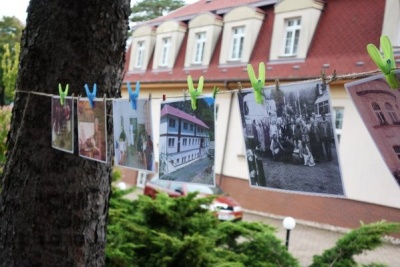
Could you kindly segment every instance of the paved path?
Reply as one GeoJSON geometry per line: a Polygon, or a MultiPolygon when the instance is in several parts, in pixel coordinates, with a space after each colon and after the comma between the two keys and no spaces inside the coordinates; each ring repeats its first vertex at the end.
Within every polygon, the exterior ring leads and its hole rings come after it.
{"type": "MultiPolygon", "coordinates": [[[[335,243],[343,234],[339,232],[318,228],[297,223],[295,229],[291,231],[289,242],[289,252],[300,261],[301,266],[309,266],[312,262],[313,255],[321,255],[323,251],[334,246],[335,243]]],[[[386,243],[383,246],[355,257],[355,259],[359,264],[382,263],[392,267],[400,267],[400,244],[393,245],[386,243]]],[[[281,219],[276,219],[261,215],[250,213],[245,213],[244,220],[249,221],[260,221],[276,227],[278,231],[276,236],[284,242],[286,238],[286,230],[283,228],[281,219]]]]}

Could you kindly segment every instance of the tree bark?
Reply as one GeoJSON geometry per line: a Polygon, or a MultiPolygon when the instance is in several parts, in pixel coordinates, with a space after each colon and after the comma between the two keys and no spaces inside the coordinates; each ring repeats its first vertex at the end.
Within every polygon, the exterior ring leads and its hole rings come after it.
{"type": "MultiPolygon", "coordinates": [[[[109,146],[106,164],[79,157],[78,152],[76,111],[74,120],[75,154],[70,154],[51,148],[51,95],[58,95],[58,83],[70,85],[69,94],[86,96],[84,89],[86,82],[92,89],[93,83],[97,83],[97,97],[118,97],[122,81],[130,4],[128,0],[31,0],[28,10],[27,26],[22,36],[19,72],[16,89],[16,96],[8,142],[8,156],[4,171],[2,182],[3,189],[0,196],[0,265],[5,267],[22,266],[104,266],[105,236],[112,167],[112,116],[107,116],[107,127],[109,146]]],[[[107,101],[107,115],[112,114],[111,104],[107,101]]]]}

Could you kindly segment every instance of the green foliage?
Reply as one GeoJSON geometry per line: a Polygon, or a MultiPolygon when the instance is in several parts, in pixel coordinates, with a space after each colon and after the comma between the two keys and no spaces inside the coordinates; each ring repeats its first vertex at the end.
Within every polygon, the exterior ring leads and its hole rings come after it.
{"type": "MultiPolygon", "coordinates": [[[[5,69],[11,69],[13,74],[9,73],[7,79],[6,77],[7,84],[4,83],[4,68],[0,67],[0,95],[1,97],[4,93],[9,95],[8,96],[12,98],[15,85],[17,66],[18,66],[19,48],[19,44],[21,39],[22,33],[24,26],[16,17],[10,17],[4,16],[0,21],[0,65],[1,67],[5,55],[7,57],[6,62],[5,69]],[[4,90],[5,87],[9,89],[6,93],[4,90]],[[10,92],[9,88],[12,88],[10,92]],[[8,52],[5,50],[8,49],[8,52]]],[[[0,99],[0,105],[3,104],[3,99],[0,99]]],[[[6,99],[9,103],[13,99],[6,99]]]]}
{"type": "MultiPolygon", "coordinates": [[[[137,200],[128,200],[125,195],[135,189],[125,190],[114,188],[110,202],[109,219],[107,233],[106,266],[113,267],[210,267],[273,267],[277,266],[288,267],[300,266],[298,262],[286,249],[281,242],[275,235],[276,229],[260,222],[219,222],[213,214],[204,208],[212,202],[213,198],[198,198],[196,194],[191,194],[186,197],[171,198],[164,194],[159,194],[154,200],[141,194],[137,200]]],[[[337,242],[335,247],[327,250],[321,256],[314,256],[313,263],[310,267],[359,267],[352,257],[365,251],[374,249],[382,244],[382,237],[386,234],[400,231],[400,223],[378,222],[360,227],[345,235],[337,242]]],[[[117,181],[121,174],[116,170],[113,174],[113,182],[117,181]]],[[[384,267],[385,265],[374,263],[363,267],[384,267]]]]}
{"type": "Polygon", "coordinates": [[[18,72],[20,45],[19,43],[15,43],[13,48],[11,51],[9,44],[4,44],[4,53],[2,57],[1,63],[2,75],[2,79],[5,90],[5,94],[6,102],[13,102],[15,91],[15,86],[18,72]]]}
{"type": "Polygon", "coordinates": [[[6,145],[7,137],[10,127],[11,113],[10,109],[0,109],[0,173],[1,175],[6,159],[6,155],[7,149],[6,145]]]}
{"type": "MultiPolygon", "coordinates": [[[[324,251],[322,255],[313,257],[313,264],[309,267],[323,267],[327,266],[344,267],[354,267],[358,266],[352,256],[358,255],[367,250],[372,250],[382,245],[382,237],[390,233],[400,232],[400,223],[390,223],[382,221],[370,224],[362,224],[361,227],[350,232],[337,241],[335,247],[324,251]]],[[[367,265],[371,267],[385,266],[379,264],[367,265]]]]}
{"type": "Polygon", "coordinates": [[[121,267],[139,266],[144,267],[206,267],[211,266],[222,267],[227,266],[231,267],[298,266],[297,262],[286,250],[282,243],[274,235],[275,229],[262,223],[237,222],[219,222],[214,215],[203,207],[210,204],[213,198],[198,198],[196,194],[191,194],[186,197],[170,198],[165,194],[159,194],[155,200],[145,196],[140,196],[138,200],[129,200],[125,198],[126,192],[113,188],[113,195],[110,202],[108,234],[108,238],[106,250],[106,266],[121,267]]]}
{"type": "Polygon", "coordinates": [[[164,15],[180,7],[184,6],[185,2],[182,0],[140,0],[142,1],[137,1],[135,5],[131,8],[132,13],[131,20],[133,22],[138,22],[150,20],[164,15]]]}

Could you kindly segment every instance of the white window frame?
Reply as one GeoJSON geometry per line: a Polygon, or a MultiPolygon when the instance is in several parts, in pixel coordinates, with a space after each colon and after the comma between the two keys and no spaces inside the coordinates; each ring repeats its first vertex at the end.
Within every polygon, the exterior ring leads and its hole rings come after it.
{"type": "Polygon", "coordinates": [[[295,18],[291,18],[286,20],[285,23],[285,38],[284,42],[283,55],[286,56],[293,56],[297,55],[298,51],[298,47],[300,38],[301,28],[301,19],[302,18],[299,17],[295,18]]]}
{"type": "Polygon", "coordinates": [[[240,26],[238,27],[233,27],[232,30],[232,39],[230,53],[230,60],[239,60],[242,58],[243,54],[244,43],[245,33],[245,28],[244,26],[240,26]]]}
{"type": "Polygon", "coordinates": [[[200,64],[203,62],[205,49],[206,41],[206,32],[199,32],[195,34],[195,48],[193,56],[193,63],[196,64],[200,64]]]}
{"type": "Polygon", "coordinates": [[[171,37],[164,37],[166,38],[162,38],[162,48],[160,60],[160,66],[168,66],[169,58],[170,54],[171,42],[171,37]]]}
{"type": "Polygon", "coordinates": [[[138,41],[137,44],[137,52],[136,63],[135,67],[138,68],[142,67],[144,59],[145,47],[145,42],[143,41],[138,41]]]}

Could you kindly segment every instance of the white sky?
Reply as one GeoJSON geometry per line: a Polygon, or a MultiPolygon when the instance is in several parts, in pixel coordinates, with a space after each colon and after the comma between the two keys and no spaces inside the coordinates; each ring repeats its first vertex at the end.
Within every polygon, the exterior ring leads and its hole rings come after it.
{"type": "MultiPolygon", "coordinates": [[[[14,16],[21,20],[25,25],[25,23],[27,15],[26,11],[29,4],[29,0],[0,0],[0,19],[4,16],[14,16]]],[[[196,1],[197,0],[187,0],[184,2],[188,3],[192,3],[196,1]]],[[[131,5],[133,5],[135,1],[136,0],[131,0],[131,5]]],[[[64,0],[67,1],[69,0],[64,0]]]]}

